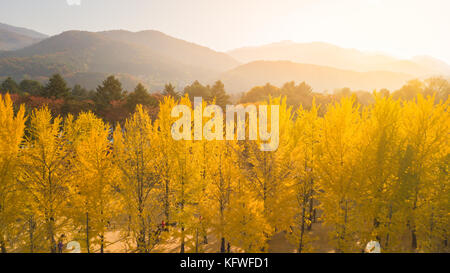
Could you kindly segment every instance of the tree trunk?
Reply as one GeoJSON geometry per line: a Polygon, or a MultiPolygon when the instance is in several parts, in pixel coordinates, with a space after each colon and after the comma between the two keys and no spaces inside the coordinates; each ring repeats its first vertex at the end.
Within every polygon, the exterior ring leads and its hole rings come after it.
{"type": "Polygon", "coordinates": [[[28,220],[29,224],[29,235],[30,249],[30,253],[33,253],[34,251],[34,238],[35,224],[33,217],[34,216],[30,216],[28,220]]]}
{"type": "Polygon", "coordinates": [[[139,252],[141,253],[145,253],[147,252],[146,243],[146,227],[145,220],[143,214],[143,209],[141,205],[140,204],[138,208],[138,212],[139,226],[140,224],[137,240],[137,247],[139,252]]]}
{"type": "MultiPolygon", "coordinates": [[[[102,204],[101,215],[101,223],[100,240],[100,253],[104,253],[105,244],[104,240],[105,236],[104,237],[105,223],[103,213],[103,206],[102,204]]],[[[108,224],[110,223],[108,222],[107,222],[108,224]]],[[[103,205],[103,202],[102,203],[103,205]]]]}
{"type": "Polygon", "coordinates": [[[412,244],[411,245],[413,251],[416,251],[417,249],[417,238],[415,230],[415,229],[414,227],[411,231],[412,244]]]}
{"type": "Polygon", "coordinates": [[[30,247],[30,253],[33,253],[34,251],[33,235],[33,233],[30,229],[29,235],[30,247]]]}
{"type": "Polygon", "coordinates": [[[183,226],[181,229],[182,234],[181,236],[181,240],[180,253],[185,253],[185,239],[184,230],[185,230],[183,226]]]}
{"type": "Polygon", "coordinates": [[[195,234],[196,238],[195,249],[195,253],[199,253],[199,232],[197,227],[196,230],[196,236],[195,234]]]}
{"type": "Polygon", "coordinates": [[[87,211],[86,213],[86,241],[87,253],[90,253],[90,248],[89,231],[89,215],[87,211]]]}
{"type": "Polygon", "coordinates": [[[310,181],[311,183],[310,187],[311,186],[308,197],[309,205],[309,220],[310,220],[307,227],[307,230],[310,231],[312,230],[312,223],[315,222],[315,218],[314,199],[314,180],[312,177],[310,181]]]}
{"type": "Polygon", "coordinates": [[[302,253],[303,247],[303,239],[305,228],[305,214],[306,210],[304,205],[302,209],[301,227],[300,236],[300,240],[299,244],[298,253],[302,253]]]}
{"type": "Polygon", "coordinates": [[[100,236],[100,243],[101,241],[100,246],[100,253],[104,253],[104,236],[103,232],[100,236]]]}
{"type": "Polygon", "coordinates": [[[310,220],[307,227],[307,230],[310,231],[312,230],[312,224],[314,220],[313,218],[313,214],[314,208],[313,203],[314,201],[312,197],[312,192],[309,198],[309,220],[310,220]]]}
{"type": "Polygon", "coordinates": [[[225,251],[225,242],[226,244],[225,239],[223,236],[221,239],[221,242],[220,253],[225,253],[226,249],[225,251]]]}
{"type": "Polygon", "coordinates": [[[170,185],[169,186],[170,180],[166,178],[165,181],[165,188],[164,205],[164,209],[166,224],[169,224],[170,220],[170,213],[169,209],[170,209],[169,197],[170,185]]]}
{"type": "Polygon", "coordinates": [[[0,245],[1,253],[7,253],[5,242],[3,238],[2,238],[0,242],[0,245]]]}
{"type": "Polygon", "coordinates": [[[55,237],[54,224],[55,221],[53,217],[50,217],[49,221],[48,219],[48,233],[50,244],[50,252],[53,253],[57,253],[57,249],[55,237]]]}
{"type": "Polygon", "coordinates": [[[377,241],[381,243],[380,240],[381,242],[381,239],[378,233],[378,229],[380,225],[380,223],[377,217],[376,216],[373,220],[373,226],[376,231],[376,239],[377,241]]]}
{"type": "Polygon", "coordinates": [[[393,211],[392,205],[390,205],[389,208],[389,213],[387,227],[388,233],[387,231],[386,237],[385,248],[386,250],[389,246],[390,235],[389,230],[391,222],[393,211]]]}

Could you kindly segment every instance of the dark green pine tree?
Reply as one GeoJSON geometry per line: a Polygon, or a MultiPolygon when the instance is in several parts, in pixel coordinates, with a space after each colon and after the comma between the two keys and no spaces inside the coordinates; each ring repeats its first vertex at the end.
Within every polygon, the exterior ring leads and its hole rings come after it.
{"type": "Polygon", "coordinates": [[[70,94],[70,87],[69,89],[66,82],[60,74],[54,74],[49,80],[45,87],[42,89],[41,96],[48,98],[57,99],[67,98],[70,94]]]}
{"type": "Polygon", "coordinates": [[[166,84],[164,89],[162,93],[165,96],[169,96],[175,99],[176,100],[180,99],[180,93],[175,90],[175,86],[174,86],[170,83],[168,84],[166,84]]]}
{"type": "Polygon", "coordinates": [[[16,94],[20,92],[20,89],[17,83],[10,77],[9,77],[3,81],[0,87],[0,93],[5,93],[16,94]]]}
{"type": "Polygon", "coordinates": [[[106,80],[103,81],[102,85],[97,87],[97,92],[94,99],[96,108],[97,110],[102,111],[109,107],[112,101],[115,101],[123,99],[124,93],[121,82],[113,76],[109,76],[106,80]]]}
{"type": "Polygon", "coordinates": [[[195,100],[194,99],[194,97],[201,97],[205,100],[208,100],[211,96],[210,90],[209,86],[206,86],[202,85],[199,81],[195,81],[190,85],[186,86],[184,90],[184,94],[188,94],[191,101],[195,100]]]}
{"type": "Polygon", "coordinates": [[[151,96],[147,90],[143,85],[139,83],[136,87],[134,91],[127,96],[127,106],[130,111],[134,111],[136,107],[136,105],[140,104],[146,106],[157,106],[158,104],[157,100],[153,97],[151,96]]]}
{"type": "Polygon", "coordinates": [[[41,94],[43,87],[41,83],[37,81],[25,79],[20,82],[20,88],[23,93],[27,93],[27,94],[36,96],[41,94]]]}
{"type": "Polygon", "coordinates": [[[226,105],[230,104],[230,96],[226,94],[225,87],[224,89],[224,84],[220,81],[216,81],[214,85],[210,88],[210,95],[209,100],[211,101],[216,100],[216,105],[221,106],[223,110],[224,108],[225,110],[226,105]]]}
{"type": "Polygon", "coordinates": [[[90,93],[94,91],[89,91],[85,88],[78,84],[76,84],[72,89],[71,93],[71,97],[76,100],[82,100],[91,99],[92,94],[90,93]]]}

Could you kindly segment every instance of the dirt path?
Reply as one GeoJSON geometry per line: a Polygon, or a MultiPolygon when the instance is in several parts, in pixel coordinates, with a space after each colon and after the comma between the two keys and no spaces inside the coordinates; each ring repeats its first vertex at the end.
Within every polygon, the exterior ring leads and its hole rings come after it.
{"type": "MultiPolygon", "coordinates": [[[[330,253],[334,252],[332,247],[328,244],[329,240],[328,235],[329,229],[318,223],[312,225],[312,231],[308,232],[307,236],[311,241],[311,248],[306,252],[311,252],[330,253]]],[[[269,253],[295,253],[298,247],[294,245],[286,239],[285,232],[280,232],[273,235],[269,242],[269,253]]],[[[112,253],[117,252],[130,252],[127,243],[120,239],[120,232],[116,231],[114,232],[108,232],[106,236],[108,241],[110,243],[106,248],[106,252],[112,253]]],[[[152,252],[161,253],[176,253],[180,252],[180,242],[176,239],[170,239],[165,243],[157,246],[152,252]]],[[[208,253],[215,253],[220,251],[220,241],[210,234],[208,237],[208,244],[201,244],[202,251],[208,253]]],[[[242,252],[236,248],[232,248],[230,252],[242,252]]],[[[186,251],[194,251],[188,248],[187,247],[186,251]]]]}

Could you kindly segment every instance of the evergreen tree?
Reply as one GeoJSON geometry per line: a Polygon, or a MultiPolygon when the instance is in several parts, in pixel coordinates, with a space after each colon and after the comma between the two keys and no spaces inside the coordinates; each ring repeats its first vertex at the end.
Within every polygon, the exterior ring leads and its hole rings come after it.
{"type": "Polygon", "coordinates": [[[90,99],[92,96],[92,92],[90,92],[85,88],[78,84],[74,85],[74,86],[71,91],[71,98],[75,99],[76,100],[83,100],[90,99]]]}
{"type": "Polygon", "coordinates": [[[215,104],[222,107],[225,111],[226,105],[230,104],[230,99],[229,95],[227,95],[225,91],[224,84],[220,81],[216,81],[214,85],[211,87],[209,100],[211,101],[215,100],[215,104]]]}
{"type": "Polygon", "coordinates": [[[41,83],[37,81],[31,80],[25,80],[27,79],[20,81],[20,89],[23,93],[27,93],[34,96],[40,95],[42,91],[43,87],[41,83]]]}
{"type": "Polygon", "coordinates": [[[180,96],[179,92],[176,91],[174,86],[170,83],[165,85],[162,95],[163,94],[165,96],[170,96],[176,100],[179,100],[181,96],[180,96]]]}
{"type": "Polygon", "coordinates": [[[110,106],[111,102],[123,99],[124,93],[121,82],[113,76],[109,76],[106,80],[103,81],[102,85],[97,87],[97,92],[94,99],[96,107],[96,109],[101,111],[105,110],[110,106]]]}
{"type": "Polygon", "coordinates": [[[49,80],[45,87],[43,89],[40,95],[46,98],[59,99],[67,98],[70,94],[70,88],[67,87],[67,83],[66,82],[60,74],[54,74],[49,80]]]}
{"type": "Polygon", "coordinates": [[[6,93],[15,94],[20,93],[20,88],[16,82],[10,77],[9,77],[3,81],[0,87],[0,93],[6,93]]]}
{"type": "Polygon", "coordinates": [[[150,106],[154,106],[155,108],[158,104],[157,100],[149,94],[147,90],[142,84],[138,84],[135,89],[132,93],[128,94],[127,99],[127,106],[130,111],[134,111],[137,105],[150,106]]]}
{"type": "Polygon", "coordinates": [[[186,86],[184,90],[184,95],[188,95],[191,101],[195,100],[194,99],[194,97],[201,97],[205,100],[206,100],[211,97],[211,92],[209,86],[205,86],[200,83],[199,81],[195,81],[190,85],[186,86]]]}

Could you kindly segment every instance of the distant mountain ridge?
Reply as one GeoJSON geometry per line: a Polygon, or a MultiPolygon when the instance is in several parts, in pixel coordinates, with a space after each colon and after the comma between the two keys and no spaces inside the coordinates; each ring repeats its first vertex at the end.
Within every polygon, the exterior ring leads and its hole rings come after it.
{"type": "Polygon", "coordinates": [[[255,86],[269,82],[276,85],[280,85],[288,81],[306,81],[318,92],[344,87],[368,90],[383,88],[397,89],[408,80],[420,76],[434,75],[435,71],[450,71],[450,67],[445,62],[426,56],[417,57],[411,60],[401,60],[382,54],[371,54],[352,49],[346,49],[326,43],[311,43],[301,44],[290,42],[282,42],[260,47],[250,47],[234,50],[228,53],[218,52],[206,47],[172,37],[161,32],[153,30],[135,32],[116,30],[98,32],[78,31],[67,31],[51,37],[29,30],[5,25],[0,25],[0,80],[10,76],[17,80],[28,78],[44,81],[54,73],[60,73],[71,85],[80,84],[92,90],[109,75],[114,74],[122,81],[125,89],[131,90],[140,82],[149,87],[151,91],[161,90],[166,83],[172,83],[180,90],[195,80],[208,84],[220,79],[224,81],[226,90],[231,93],[244,92],[255,86]],[[29,45],[12,51],[2,48],[1,40],[11,34],[18,39],[22,37],[29,45]],[[295,59],[292,61],[283,61],[283,59],[295,59]]]}
{"type": "Polygon", "coordinates": [[[442,72],[443,73],[448,76],[450,76],[450,65],[443,61],[429,56],[423,55],[419,56],[412,57],[412,61],[430,69],[435,69],[442,72]]]}
{"type": "Polygon", "coordinates": [[[450,74],[450,66],[439,60],[430,57],[426,57],[427,63],[420,59],[403,60],[379,53],[368,53],[353,49],[344,48],[330,44],[321,42],[303,43],[296,43],[289,41],[286,41],[267,45],[241,48],[229,51],[228,54],[239,61],[246,63],[259,60],[274,61],[290,61],[300,63],[330,66],[335,68],[344,69],[362,72],[375,71],[384,71],[397,72],[411,74],[418,77],[423,77],[444,74],[450,74]],[[429,63],[441,63],[437,68],[429,63]]]}
{"type": "Polygon", "coordinates": [[[5,30],[12,32],[13,32],[26,36],[33,38],[39,39],[43,39],[48,37],[48,35],[38,32],[34,30],[29,29],[20,27],[17,27],[1,23],[0,24],[0,29],[5,30]]]}
{"type": "Polygon", "coordinates": [[[194,66],[221,71],[227,70],[235,67],[240,63],[226,53],[218,52],[206,47],[172,37],[161,32],[153,30],[149,30],[137,32],[133,32],[121,30],[114,31],[110,31],[100,32],[98,33],[110,39],[118,41],[126,41],[146,47],[156,53],[167,56],[186,65],[194,66]]]}
{"type": "Polygon", "coordinates": [[[1,23],[0,24],[0,51],[6,51],[20,49],[38,42],[48,37],[47,35],[40,33],[36,31],[24,28],[17,27],[1,23]]]}
{"type": "Polygon", "coordinates": [[[68,78],[69,82],[77,82],[85,85],[89,88],[94,88],[106,74],[121,74],[133,79],[127,88],[131,89],[135,83],[142,82],[152,87],[159,88],[168,82],[184,85],[196,79],[204,81],[240,64],[230,56],[201,46],[168,36],[160,32],[154,31],[135,32],[121,31],[93,32],[79,31],[68,31],[19,50],[0,53],[0,76],[5,76],[40,78],[47,77],[53,73],[60,73],[68,78]]]}
{"type": "Polygon", "coordinates": [[[310,85],[315,92],[332,91],[338,88],[348,87],[354,90],[362,90],[371,91],[375,89],[387,88],[391,90],[395,90],[414,77],[408,74],[402,73],[382,71],[358,72],[317,65],[296,63],[288,61],[257,61],[242,65],[221,75],[220,78],[224,83],[230,93],[238,93],[248,91],[253,87],[263,85],[269,83],[278,86],[290,81],[302,82],[304,81],[310,85]]]}

